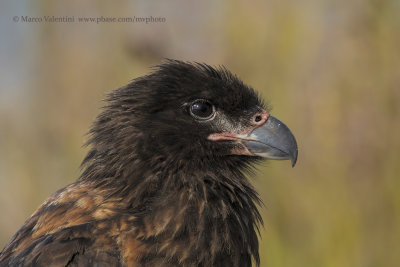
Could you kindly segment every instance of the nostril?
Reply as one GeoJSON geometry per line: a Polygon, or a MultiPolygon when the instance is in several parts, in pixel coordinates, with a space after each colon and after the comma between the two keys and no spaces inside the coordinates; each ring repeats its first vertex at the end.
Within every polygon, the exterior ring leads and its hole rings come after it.
{"type": "Polygon", "coordinates": [[[260,122],[262,120],[262,116],[261,115],[257,115],[255,118],[255,122],[260,122]]]}

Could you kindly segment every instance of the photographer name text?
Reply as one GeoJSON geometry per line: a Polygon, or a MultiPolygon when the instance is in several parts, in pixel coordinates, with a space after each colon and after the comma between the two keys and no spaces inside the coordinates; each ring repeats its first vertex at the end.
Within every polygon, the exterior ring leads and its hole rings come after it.
{"type": "Polygon", "coordinates": [[[157,23],[166,23],[166,17],[152,16],[147,16],[117,17],[109,17],[105,16],[95,17],[86,17],[64,16],[41,16],[37,17],[27,16],[14,16],[13,19],[14,22],[29,23],[93,23],[97,24],[104,23],[140,23],[144,24],[157,23]]]}

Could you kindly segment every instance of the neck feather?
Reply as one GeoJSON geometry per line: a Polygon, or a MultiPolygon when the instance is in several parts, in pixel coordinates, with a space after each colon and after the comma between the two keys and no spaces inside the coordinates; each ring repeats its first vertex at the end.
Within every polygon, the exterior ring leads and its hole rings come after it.
{"type": "Polygon", "coordinates": [[[153,255],[143,255],[143,263],[156,264],[165,257],[175,259],[179,262],[185,262],[189,265],[200,260],[207,266],[224,262],[223,266],[240,262],[242,266],[251,266],[252,257],[256,264],[259,264],[257,230],[262,220],[256,206],[261,203],[256,192],[241,171],[247,166],[240,157],[222,158],[211,160],[170,160],[166,157],[159,156],[149,160],[143,160],[133,157],[128,161],[114,160],[102,161],[101,155],[96,155],[96,151],[92,151],[86,158],[83,163],[86,167],[79,181],[90,181],[94,186],[107,188],[110,196],[122,199],[121,204],[124,211],[138,216],[134,226],[138,229],[135,233],[150,251],[157,252],[153,255]],[[165,248],[159,248],[160,244],[165,244],[165,248]]]}

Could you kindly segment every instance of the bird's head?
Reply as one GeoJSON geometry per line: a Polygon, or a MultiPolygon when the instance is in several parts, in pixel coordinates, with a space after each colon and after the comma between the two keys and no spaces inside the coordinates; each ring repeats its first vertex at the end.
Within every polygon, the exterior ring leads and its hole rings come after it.
{"type": "Polygon", "coordinates": [[[94,135],[92,140],[97,140],[100,145],[112,144],[112,149],[121,154],[129,154],[130,149],[148,159],[169,157],[176,161],[196,159],[203,161],[212,161],[226,157],[257,158],[261,157],[273,159],[291,159],[293,167],[296,162],[297,156],[297,146],[295,138],[287,126],[282,122],[269,114],[268,110],[253,89],[245,85],[241,80],[224,68],[213,68],[205,64],[189,63],[173,60],[169,60],[157,67],[153,73],[136,79],[130,84],[115,91],[110,96],[108,105],[92,131],[94,135]]]}
{"type": "Polygon", "coordinates": [[[251,256],[259,264],[257,235],[255,230],[262,221],[256,206],[261,201],[242,171],[249,169],[249,163],[262,158],[281,159],[290,159],[294,166],[297,156],[297,145],[294,137],[286,125],[271,115],[253,89],[245,85],[241,80],[224,68],[215,68],[202,64],[168,60],[148,75],[135,79],[128,85],[114,91],[109,95],[106,105],[91,129],[90,150],[83,163],[85,169],[80,179],[90,181],[92,186],[101,187],[101,192],[107,192],[108,199],[118,195],[119,209],[127,209],[127,214],[140,212],[135,222],[145,229],[153,229],[156,224],[157,235],[142,241],[147,243],[156,242],[155,252],[163,239],[167,243],[177,241],[181,244],[185,235],[191,234],[188,250],[196,262],[201,259],[207,262],[209,255],[226,254],[223,258],[215,256],[209,261],[233,260],[250,266],[251,256]],[[213,254],[201,253],[209,251],[211,246],[213,254]],[[160,227],[165,232],[158,232],[160,227]],[[193,253],[193,247],[198,253],[193,253]]]}

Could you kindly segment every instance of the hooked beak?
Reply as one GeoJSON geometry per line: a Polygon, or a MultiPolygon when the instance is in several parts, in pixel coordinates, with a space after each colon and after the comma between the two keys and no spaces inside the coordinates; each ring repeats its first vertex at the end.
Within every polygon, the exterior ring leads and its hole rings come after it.
{"type": "Polygon", "coordinates": [[[269,116],[265,124],[261,126],[254,129],[247,137],[242,139],[243,143],[250,152],[256,155],[267,158],[272,159],[283,160],[290,159],[293,167],[295,166],[297,159],[298,152],[297,143],[294,136],[288,127],[282,122],[273,116],[269,116]]]}
{"type": "Polygon", "coordinates": [[[232,154],[237,154],[255,156],[259,156],[270,159],[283,160],[291,160],[292,166],[293,168],[296,164],[298,153],[297,143],[290,129],[282,122],[276,118],[264,112],[262,115],[264,120],[245,134],[230,133],[230,132],[211,134],[207,139],[214,141],[234,141],[243,145],[243,149],[234,150],[232,154]]]}

